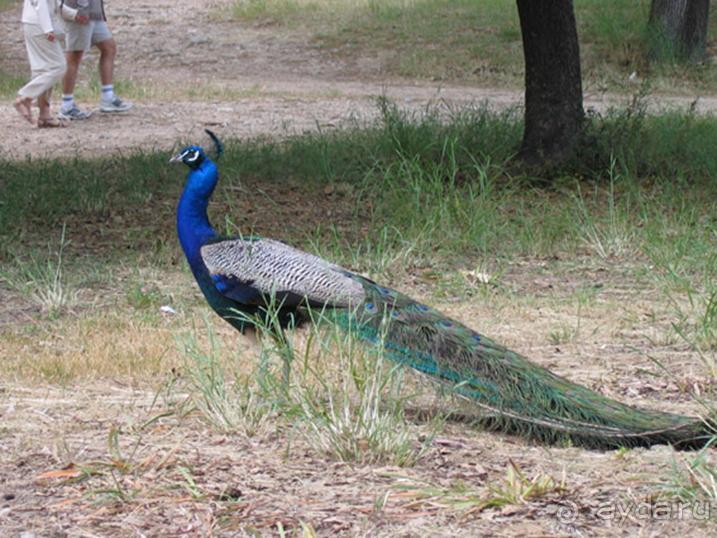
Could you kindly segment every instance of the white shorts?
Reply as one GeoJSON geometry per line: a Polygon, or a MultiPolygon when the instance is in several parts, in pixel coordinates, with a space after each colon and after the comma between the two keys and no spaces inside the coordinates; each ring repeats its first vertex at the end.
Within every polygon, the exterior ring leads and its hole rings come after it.
{"type": "Polygon", "coordinates": [[[90,20],[88,24],[81,24],[74,22],[66,22],[65,51],[88,51],[91,46],[110,39],[112,35],[105,21],[94,20],[90,20]]]}

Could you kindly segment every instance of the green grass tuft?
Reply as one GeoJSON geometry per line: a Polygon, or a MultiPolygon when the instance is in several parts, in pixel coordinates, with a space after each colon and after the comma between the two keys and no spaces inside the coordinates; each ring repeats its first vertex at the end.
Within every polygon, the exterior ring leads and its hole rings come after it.
{"type": "Polygon", "coordinates": [[[392,488],[402,499],[406,499],[412,507],[420,506],[433,507],[437,506],[461,513],[464,519],[491,508],[501,508],[511,505],[521,505],[548,497],[562,496],[566,493],[565,476],[559,482],[551,476],[537,472],[532,478],[528,478],[525,474],[512,460],[508,462],[505,478],[488,485],[488,488],[477,488],[459,480],[455,481],[448,487],[405,479],[398,482],[392,488]]]}
{"type": "Polygon", "coordinates": [[[194,334],[188,334],[181,340],[181,348],[185,359],[184,368],[184,384],[190,396],[191,405],[213,426],[221,431],[237,432],[249,437],[256,436],[268,427],[277,410],[277,402],[272,399],[272,395],[258,382],[257,371],[252,368],[242,368],[238,361],[227,362],[223,348],[206,320],[203,330],[208,336],[208,342],[204,347],[200,344],[194,334]]]}
{"type": "Polygon", "coordinates": [[[696,516],[711,518],[715,517],[710,514],[710,509],[717,500],[717,468],[708,458],[709,446],[699,452],[696,456],[673,462],[672,474],[669,480],[663,484],[664,491],[667,496],[675,498],[694,508],[696,516]]]}
{"type": "Polygon", "coordinates": [[[189,402],[211,425],[222,431],[237,432],[250,437],[264,433],[270,425],[287,422],[298,427],[298,431],[316,451],[341,461],[363,463],[389,463],[402,466],[412,466],[419,460],[431,443],[432,435],[419,435],[405,419],[404,408],[406,399],[401,368],[386,369],[381,353],[367,352],[364,345],[336,328],[321,329],[318,325],[309,326],[306,340],[297,347],[281,333],[269,314],[269,319],[253,318],[259,328],[260,347],[258,358],[244,352],[238,359],[229,359],[207,323],[202,331],[208,333],[208,342],[202,346],[191,333],[181,341],[185,364],[183,370],[182,385],[189,395],[189,402]]]}
{"type": "MultiPolygon", "coordinates": [[[[350,222],[315,221],[302,229],[316,231],[298,239],[317,251],[381,276],[413,260],[419,264],[441,258],[461,263],[463,258],[490,253],[493,258],[591,250],[604,259],[631,257],[650,259],[661,273],[681,274],[706,268],[713,274],[717,200],[717,163],[713,149],[717,136],[717,120],[682,110],[650,117],[638,99],[632,107],[589,118],[587,141],[578,158],[563,169],[547,190],[532,178],[515,175],[510,160],[520,143],[521,121],[516,111],[496,112],[481,106],[456,111],[430,110],[421,115],[405,113],[386,101],[379,101],[381,119],[373,125],[357,125],[344,130],[306,134],[278,142],[260,139],[239,143],[229,140],[221,165],[222,177],[216,201],[228,224],[235,221],[247,232],[240,199],[256,195],[242,186],[244,181],[274,183],[279,190],[295,185],[308,192],[328,189],[352,201],[354,212],[350,222]]],[[[3,161],[3,199],[0,203],[0,234],[3,238],[0,256],[47,228],[67,222],[70,230],[97,228],[107,247],[139,249],[167,259],[166,244],[174,244],[174,210],[185,174],[166,164],[166,154],[139,153],[106,159],[57,161],[37,160],[3,161]]],[[[85,243],[89,238],[80,237],[73,242],[85,243]]]]}
{"type": "MultiPolygon", "coordinates": [[[[23,75],[13,72],[11,73],[0,69],[0,97],[7,98],[15,98],[19,89],[26,83],[29,78],[27,74],[23,75]]],[[[0,10],[3,8],[0,4],[0,10]]]]}
{"type": "Polygon", "coordinates": [[[7,270],[0,268],[0,281],[16,291],[28,297],[46,314],[52,317],[56,316],[63,310],[77,305],[79,301],[79,291],[68,282],[63,256],[67,245],[65,225],[63,226],[59,241],[59,245],[55,251],[51,245],[48,257],[33,256],[28,260],[24,260],[18,256],[15,257],[14,267],[7,270]]]}

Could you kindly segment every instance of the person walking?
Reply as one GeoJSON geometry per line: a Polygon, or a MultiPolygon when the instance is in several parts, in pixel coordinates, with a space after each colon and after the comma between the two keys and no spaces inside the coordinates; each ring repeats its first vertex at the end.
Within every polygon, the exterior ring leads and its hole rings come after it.
{"type": "Polygon", "coordinates": [[[58,19],[58,13],[64,18],[76,20],[80,23],[85,20],[83,16],[68,6],[62,8],[58,0],[24,0],[21,21],[23,25],[24,38],[32,75],[31,80],[19,90],[14,106],[18,113],[30,123],[34,123],[32,112],[32,105],[35,100],[39,110],[37,126],[41,128],[48,127],[61,127],[65,125],[51,116],[50,103],[52,88],[62,77],[66,69],[66,62],[57,36],[62,33],[62,26],[58,19]]]}
{"type": "Polygon", "coordinates": [[[107,25],[103,0],[62,0],[63,5],[77,10],[82,15],[87,17],[87,21],[76,20],[66,21],[66,55],[67,67],[63,80],[63,100],[59,116],[64,119],[75,120],[85,120],[91,116],[91,112],[82,111],[76,104],[74,100],[74,91],[81,62],[85,52],[94,44],[100,51],[99,66],[101,85],[100,111],[108,113],[129,111],[133,105],[120,99],[114,92],[113,82],[114,64],[117,51],[117,46],[107,25]]]}

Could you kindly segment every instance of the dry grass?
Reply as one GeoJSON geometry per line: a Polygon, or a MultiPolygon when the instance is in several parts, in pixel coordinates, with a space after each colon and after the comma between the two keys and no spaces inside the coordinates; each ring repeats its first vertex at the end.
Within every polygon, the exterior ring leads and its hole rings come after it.
{"type": "MultiPolygon", "coordinates": [[[[523,440],[478,431],[467,424],[446,421],[435,438],[430,439],[432,426],[417,417],[455,407],[449,399],[436,400],[420,378],[409,374],[406,392],[421,395],[410,404],[402,426],[414,438],[431,440],[418,465],[401,468],[381,463],[344,463],[308,438],[298,416],[284,411],[269,415],[254,432],[214,427],[191,401],[192,392],[177,335],[191,334],[201,349],[209,349],[212,332],[222,347],[222,367],[230,373],[241,356],[242,372],[251,373],[262,357],[258,347],[212,316],[204,326],[206,307],[191,294],[176,302],[177,315],[155,313],[160,302],[118,301],[113,311],[84,309],[50,320],[37,313],[31,323],[12,323],[3,327],[0,464],[5,500],[0,502],[0,528],[12,533],[30,529],[40,535],[58,527],[114,537],[137,531],[165,535],[181,531],[205,535],[282,534],[293,536],[434,534],[449,536],[551,534],[613,536],[615,520],[598,517],[597,510],[618,498],[637,506],[660,491],[655,481],[671,477],[674,452],[666,448],[600,453],[576,449],[534,446],[523,440]],[[566,524],[558,514],[575,509],[577,517],[566,524]]],[[[645,282],[625,280],[618,268],[592,263],[566,265],[538,260],[518,260],[488,285],[477,283],[471,298],[453,296],[450,285],[441,292],[442,299],[430,296],[435,284],[413,283],[409,273],[399,287],[520,350],[551,369],[612,396],[641,405],[687,413],[700,410],[685,394],[685,389],[710,394],[713,388],[694,354],[676,340],[656,338],[671,332],[670,309],[645,282]],[[559,326],[574,326],[577,313],[581,326],[570,341],[554,344],[550,335],[559,326]],[[644,355],[658,356],[677,374],[671,379],[644,355]]],[[[709,535],[715,529],[707,522],[633,518],[619,523],[624,534],[689,532],[692,536],[709,535]]],[[[305,390],[318,388],[317,378],[341,388],[341,362],[315,349],[307,355],[314,372],[302,376],[299,363],[293,365],[292,380],[305,390]]],[[[307,331],[296,333],[293,346],[299,358],[310,348],[307,331]]],[[[167,282],[192,284],[186,272],[167,275],[167,282]]],[[[278,379],[282,365],[274,358],[278,379]]]]}
{"type": "MultiPolygon", "coordinates": [[[[305,91],[298,95],[296,91],[285,90],[268,87],[259,83],[253,83],[246,85],[232,81],[222,81],[202,80],[190,85],[178,85],[175,81],[157,78],[146,78],[139,82],[128,79],[118,79],[115,84],[122,96],[132,100],[166,102],[182,101],[203,103],[214,100],[225,102],[239,101],[253,99],[257,100],[273,98],[290,100],[305,99],[332,99],[345,97],[340,91],[334,88],[321,88],[310,91],[305,91]]],[[[93,78],[76,92],[78,101],[92,101],[99,91],[99,79],[93,78]]]]}
{"type": "Polygon", "coordinates": [[[295,537],[310,527],[320,536],[394,536],[404,534],[455,536],[498,535],[569,535],[614,536],[616,523],[625,535],[640,533],[672,534],[679,529],[693,536],[708,536],[715,528],[704,521],[652,520],[638,517],[619,522],[598,518],[593,510],[618,499],[641,504],[654,492],[653,477],[669,473],[673,454],[670,449],[636,450],[621,454],[533,446],[496,435],[468,430],[462,425],[449,425],[419,467],[404,469],[389,466],[353,465],[331,461],[319,455],[300,437],[287,438],[281,431],[250,438],[207,428],[199,416],[163,415],[166,403],[152,392],[89,383],[70,392],[46,387],[34,389],[6,385],[2,398],[4,435],[0,440],[4,500],[0,501],[0,526],[9,534],[30,530],[41,536],[57,528],[109,536],[125,536],[129,533],[216,535],[278,534],[281,527],[295,537]],[[563,524],[555,514],[565,506],[577,508],[577,520],[563,524]],[[476,509],[473,500],[504,499],[495,506],[476,509]]]}
{"type": "MultiPolygon", "coordinates": [[[[510,265],[496,286],[478,284],[475,298],[460,297],[467,290],[448,277],[440,299],[430,295],[437,282],[427,283],[408,273],[396,286],[508,345],[574,379],[591,384],[600,383],[601,373],[594,370],[594,363],[584,368],[585,357],[594,357],[606,368],[649,370],[648,378],[665,377],[646,355],[668,358],[666,365],[680,386],[703,375],[701,364],[673,331],[674,305],[660,300],[650,282],[629,282],[612,276],[610,267],[603,264],[562,267],[554,263],[548,271],[541,260],[520,261],[510,265]],[[568,327],[572,334],[571,339],[555,343],[553,334],[568,327]]],[[[190,331],[205,346],[208,338],[204,325],[207,309],[187,272],[165,273],[164,278],[169,285],[147,304],[134,297],[130,282],[120,281],[131,290],[102,291],[115,299],[99,307],[89,306],[55,319],[45,317],[37,310],[22,322],[5,324],[3,330],[3,369],[0,380],[73,383],[80,380],[124,379],[139,385],[183,364],[177,337],[190,331]],[[165,297],[169,297],[176,314],[160,312],[165,297]]],[[[240,337],[225,323],[211,315],[207,320],[213,332],[232,349],[257,351],[256,345],[240,337]]],[[[311,366],[323,376],[331,376],[331,357],[317,351],[320,361],[311,366]]],[[[621,391],[634,376],[609,380],[603,390],[621,391]]],[[[300,356],[307,335],[301,330],[295,345],[300,356]]],[[[15,297],[14,309],[22,311],[25,298],[15,297]]],[[[152,272],[144,272],[134,278],[147,278],[152,272]]]]}

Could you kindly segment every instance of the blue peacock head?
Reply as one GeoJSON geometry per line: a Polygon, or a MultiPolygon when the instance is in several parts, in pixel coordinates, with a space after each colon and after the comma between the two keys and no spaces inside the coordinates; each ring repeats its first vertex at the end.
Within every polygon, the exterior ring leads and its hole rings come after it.
{"type": "MultiPolygon", "coordinates": [[[[197,169],[205,161],[207,157],[202,147],[194,145],[191,145],[184,148],[170,159],[170,162],[182,162],[187,165],[190,169],[197,169]]],[[[215,145],[216,159],[220,157],[224,149],[223,145],[216,135],[211,131],[205,128],[205,131],[210,137],[215,145]]]]}
{"type": "Polygon", "coordinates": [[[195,169],[199,167],[206,158],[204,151],[201,147],[192,145],[183,149],[171,158],[169,162],[182,162],[187,165],[191,169],[195,169]]]}

